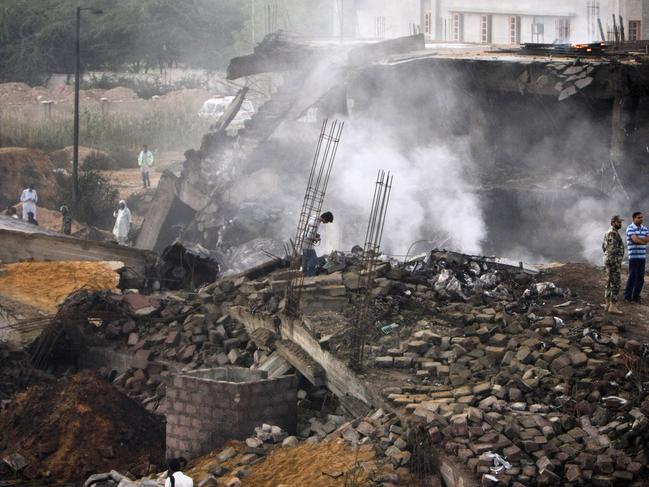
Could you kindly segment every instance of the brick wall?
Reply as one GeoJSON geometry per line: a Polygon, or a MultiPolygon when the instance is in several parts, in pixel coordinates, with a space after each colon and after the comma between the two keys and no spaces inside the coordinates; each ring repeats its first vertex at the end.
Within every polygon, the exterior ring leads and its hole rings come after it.
{"type": "Polygon", "coordinates": [[[182,456],[190,459],[220,447],[229,439],[245,439],[253,433],[254,427],[264,423],[276,425],[292,433],[295,431],[297,414],[297,379],[294,375],[271,379],[265,378],[261,371],[222,368],[198,370],[185,374],[173,374],[168,378],[166,394],[166,445],[168,458],[182,456]]]}

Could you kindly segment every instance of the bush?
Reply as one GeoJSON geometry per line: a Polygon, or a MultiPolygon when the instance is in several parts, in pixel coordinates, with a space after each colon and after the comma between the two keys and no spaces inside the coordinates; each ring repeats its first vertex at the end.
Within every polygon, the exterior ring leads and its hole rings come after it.
{"type": "Polygon", "coordinates": [[[170,82],[165,80],[159,75],[128,76],[115,74],[103,73],[99,75],[93,73],[81,82],[81,89],[102,89],[107,90],[119,87],[125,87],[132,90],[141,98],[148,99],[154,96],[161,96],[173,91],[185,89],[209,89],[208,76],[202,77],[195,75],[187,75],[175,81],[170,82]]]}
{"type": "MultiPolygon", "coordinates": [[[[72,210],[74,219],[87,224],[102,228],[110,229],[113,225],[113,213],[117,206],[119,193],[117,189],[105,178],[98,172],[94,170],[83,170],[79,172],[79,179],[80,201],[78,207],[72,210]]],[[[72,177],[67,177],[59,204],[74,208],[73,202],[72,181],[72,177]]]]}
{"type": "Polygon", "coordinates": [[[111,170],[116,169],[116,164],[114,160],[107,153],[99,151],[91,151],[83,160],[83,166],[84,170],[88,171],[99,170],[111,170]]]}

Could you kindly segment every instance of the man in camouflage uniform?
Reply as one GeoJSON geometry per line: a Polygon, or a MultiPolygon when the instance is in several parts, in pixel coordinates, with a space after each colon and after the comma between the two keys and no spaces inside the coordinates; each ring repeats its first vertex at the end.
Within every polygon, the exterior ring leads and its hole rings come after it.
{"type": "Polygon", "coordinates": [[[621,285],[621,267],[625,252],[623,240],[619,234],[619,231],[622,226],[622,219],[617,215],[611,218],[611,227],[605,235],[602,247],[604,254],[604,262],[607,274],[607,281],[605,293],[606,305],[606,312],[613,314],[623,314],[617,307],[617,303],[621,285]]]}

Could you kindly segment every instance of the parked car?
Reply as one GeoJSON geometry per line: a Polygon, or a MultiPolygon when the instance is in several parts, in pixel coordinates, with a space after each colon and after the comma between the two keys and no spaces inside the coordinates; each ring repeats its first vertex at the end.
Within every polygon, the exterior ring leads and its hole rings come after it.
{"type": "MultiPolygon", "coordinates": [[[[200,117],[217,120],[221,117],[229,105],[235,98],[235,96],[216,96],[205,101],[198,113],[200,117]]],[[[251,119],[255,112],[255,108],[251,101],[247,100],[244,100],[239,111],[233,119],[232,123],[242,123],[246,120],[251,119]]]]}

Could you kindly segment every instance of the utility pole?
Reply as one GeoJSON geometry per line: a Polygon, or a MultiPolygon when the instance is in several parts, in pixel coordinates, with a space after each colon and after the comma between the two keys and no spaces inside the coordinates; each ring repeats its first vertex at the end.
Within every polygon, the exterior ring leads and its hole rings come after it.
{"type": "Polygon", "coordinates": [[[251,0],[251,32],[252,46],[254,49],[256,39],[255,38],[255,0],[251,0]]]}
{"type": "Polygon", "coordinates": [[[81,11],[85,10],[89,10],[94,14],[101,14],[104,12],[99,9],[76,7],[76,23],[75,70],[74,116],[74,131],[73,154],[73,166],[72,170],[73,182],[73,191],[74,207],[76,208],[80,200],[78,171],[79,161],[79,107],[80,83],[81,62],[80,64],[80,31],[81,11]]]}
{"type": "Polygon", "coordinates": [[[76,38],[75,57],[76,61],[75,72],[74,112],[74,130],[73,153],[73,165],[72,169],[73,183],[73,191],[74,207],[76,208],[80,200],[78,174],[79,137],[79,102],[80,80],[80,29],[81,7],[76,7],[76,38]]]}

